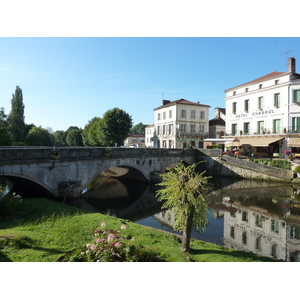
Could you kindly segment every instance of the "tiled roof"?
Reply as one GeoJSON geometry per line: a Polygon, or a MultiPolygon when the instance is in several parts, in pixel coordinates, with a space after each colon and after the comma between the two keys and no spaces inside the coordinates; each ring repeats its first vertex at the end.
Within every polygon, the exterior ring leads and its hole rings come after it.
{"type": "Polygon", "coordinates": [[[254,80],[248,82],[234,87],[229,89],[225,90],[225,92],[229,91],[233,89],[239,88],[243,86],[249,85],[260,82],[271,79],[277,77],[281,76],[282,75],[287,74],[287,72],[280,72],[274,71],[270,73],[254,80]]]}
{"type": "Polygon", "coordinates": [[[171,106],[175,104],[182,104],[193,105],[200,106],[211,107],[208,105],[206,105],[198,103],[192,102],[182,98],[183,99],[174,100],[176,101],[171,101],[168,103],[159,107],[158,107],[154,109],[159,109],[163,107],[171,106]]]}

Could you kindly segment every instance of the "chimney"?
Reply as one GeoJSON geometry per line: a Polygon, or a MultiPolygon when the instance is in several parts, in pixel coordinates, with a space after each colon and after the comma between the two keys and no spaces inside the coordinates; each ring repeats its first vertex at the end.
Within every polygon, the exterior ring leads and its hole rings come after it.
{"type": "Polygon", "coordinates": [[[163,103],[161,104],[165,105],[171,102],[170,100],[163,100],[163,103]]]}
{"type": "Polygon", "coordinates": [[[288,58],[288,72],[290,72],[295,73],[296,71],[295,59],[293,55],[292,57],[288,58]]]}

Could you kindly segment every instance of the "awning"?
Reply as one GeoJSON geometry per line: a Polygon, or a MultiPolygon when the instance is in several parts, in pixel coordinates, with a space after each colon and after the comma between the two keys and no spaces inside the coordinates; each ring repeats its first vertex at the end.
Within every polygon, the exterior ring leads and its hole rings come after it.
{"type": "Polygon", "coordinates": [[[299,137],[297,138],[290,138],[287,145],[289,147],[300,147],[300,139],[299,137]]]}
{"type": "Polygon", "coordinates": [[[268,147],[269,145],[270,144],[281,140],[284,138],[268,137],[264,137],[248,138],[244,138],[240,137],[239,139],[239,143],[235,142],[237,141],[233,141],[225,144],[227,145],[225,146],[236,146],[249,145],[257,147],[268,147]]]}

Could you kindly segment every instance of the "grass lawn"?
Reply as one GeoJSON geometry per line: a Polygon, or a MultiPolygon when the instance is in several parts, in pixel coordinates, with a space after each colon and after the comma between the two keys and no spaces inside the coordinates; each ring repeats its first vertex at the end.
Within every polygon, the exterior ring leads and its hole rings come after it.
{"type": "MultiPolygon", "coordinates": [[[[36,199],[23,199],[22,206],[16,215],[9,217],[0,217],[0,262],[55,262],[63,255],[78,247],[83,246],[92,241],[94,237],[93,230],[100,227],[101,222],[106,222],[107,229],[119,230],[121,225],[121,220],[115,217],[87,211],[83,211],[63,204],[59,202],[37,197],[36,199]]],[[[186,262],[190,261],[199,262],[250,262],[275,261],[271,259],[231,249],[197,240],[191,241],[190,253],[185,253],[181,251],[181,245],[179,240],[176,236],[154,229],[130,222],[127,222],[127,226],[126,230],[135,238],[136,243],[146,246],[154,250],[159,253],[160,257],[169,262],[186,262]]]]}

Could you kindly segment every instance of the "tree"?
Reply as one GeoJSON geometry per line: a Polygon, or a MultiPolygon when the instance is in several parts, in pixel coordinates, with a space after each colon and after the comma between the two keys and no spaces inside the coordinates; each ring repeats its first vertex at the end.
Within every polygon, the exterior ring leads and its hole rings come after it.
{"type": "Polygon", "coordinates": [[[82,137],[82,129],[78,129],[80,130],[73,130],[69,131],[66,137],[66,141],[67,145],[72,146],[83,146],[82,137]]]}
{"type": "Polygon", "coordinates": [[[149,126],[145,124],[144,124],[141,122],[132,127],[131,132],[131,133],[136,134],[145,134],[145,127],[149,126]]]}
{"type": "Polygon", "coordinates": [[[0,113],[0,146],[7,146],[11,145],[12,142],[7,121],[7,116],[5,113],[5,109],[2,107],[1,106],[0,113]]]}
{"type": "Polygon", "coordinates": [[[20,89],[18,85],[15,90],[15,92],[12,96],[11,105],[11,110],[8,119],[9,128],[13,141],[16,143],[24,142],[25,136],[26,136],[25,131],[25,122],[24,111],[23,96],[21,88],[20,89]]]}
{"type": "Polygon", "coordinates": [[[52,146],[52,140],[51,135],[48,130],[38,127],[35,127],[31,128],[26,138],[26,145],[31,146],[52,146]]]}
{"type": "Polygon", "coordinates": [[[62,130],[58,130],[53,133],[54,139],[54,145],[57,146],[65,146],[66,144],[66,132],[62,130]]]}
{"type": "Polygon", "coordinates": [[[101,118],[97,117],[94,117],[93,119],[89,120],[88,124],[86,125],[85,126],[82,133],[82,139],[84,146],[94,146],[94,144],[91,140],[90,138],[90,134],[91,128],[95,122],[101,118]]]}
{"type": "Polygon", "coordinates": [[[124,141],[129,134],[132,127],[132,117],[127,113],[123,110],[118,108],[114,108],[107,111],[103,116],[102,120],[99,125],[99,141],[101,145],[106,146],[113,146],[117,143],[119,145],[123,145],[124,141]]]}
{"type": "Polygon", "coordinates": [[[167,172],[160,175],[163,181],[156,185],[163,187],[156,192],[156,196],[158,197],[158,201],[165,201],[162,206],[162,208],[171,208],[174,212],[175,219],[174,228],[175,231],[183,231],[182,248],[183,251],[189,251],[190,241],[192,226],[197,227],[201,232],[205,229],[208,222],[208,205],[204,197],[204,196],[209,190],[208,179],[211,177],[204,177],[202,173],[197,173],[195,170],[197,163],[187,167],[182,161],[174,168],[167,168],[167,172]]]}

